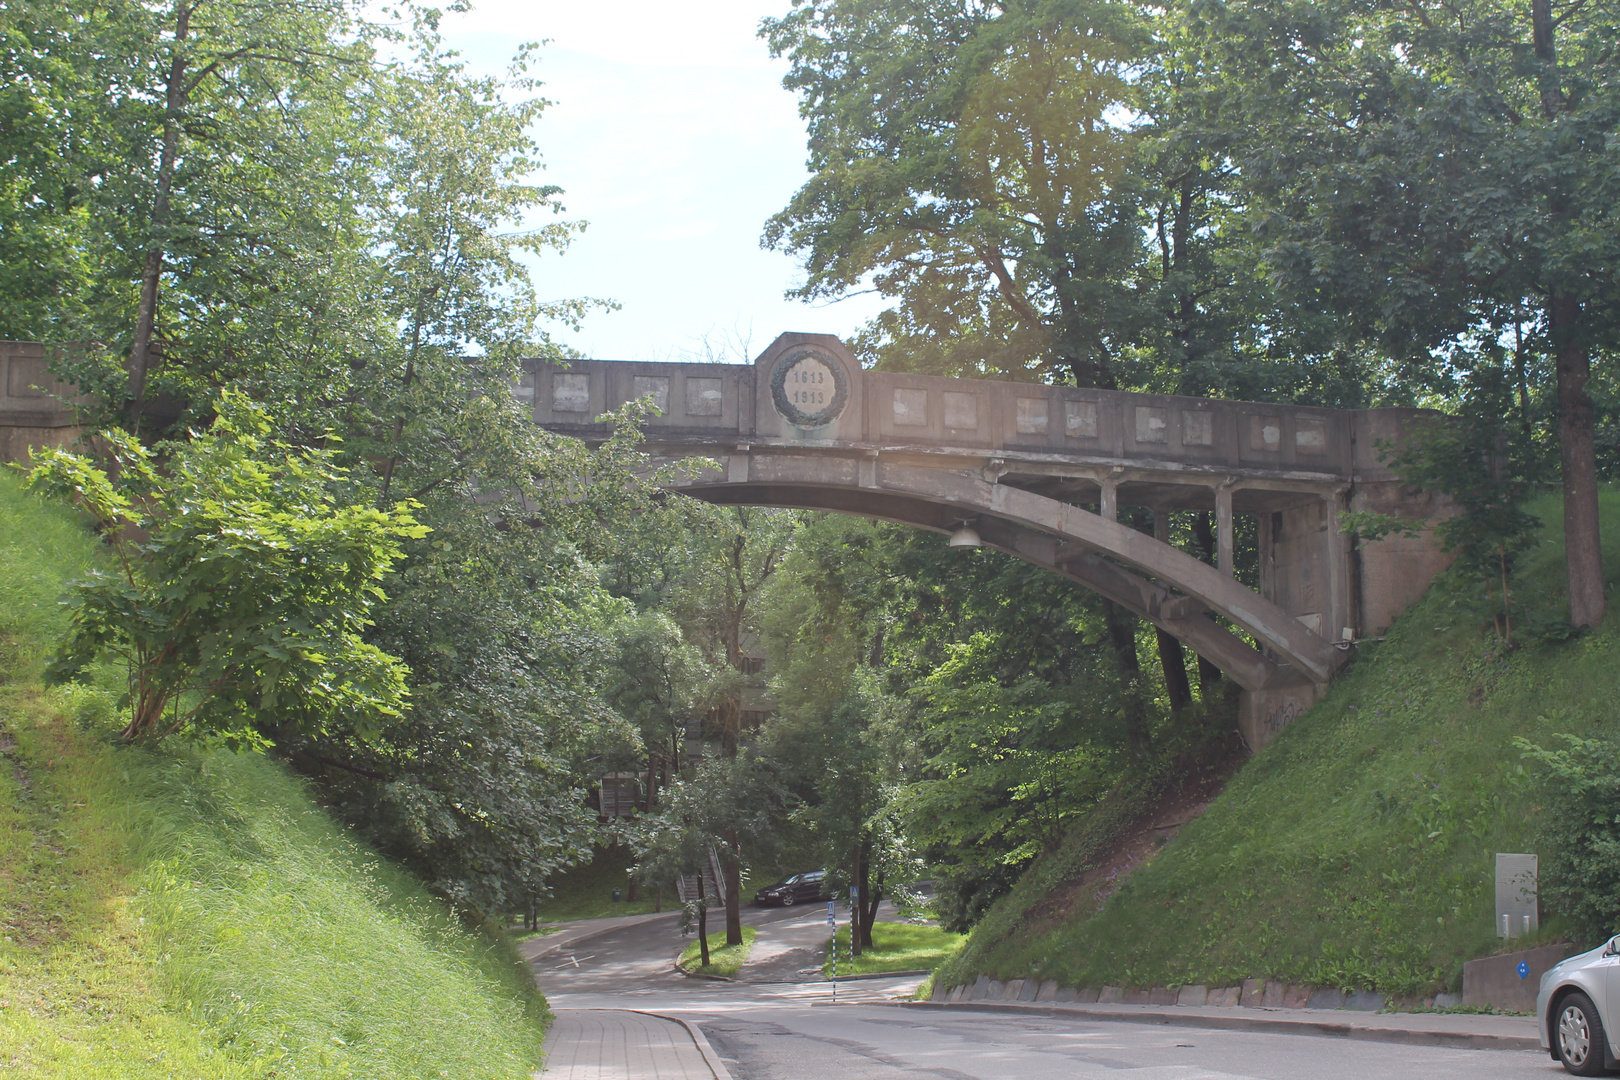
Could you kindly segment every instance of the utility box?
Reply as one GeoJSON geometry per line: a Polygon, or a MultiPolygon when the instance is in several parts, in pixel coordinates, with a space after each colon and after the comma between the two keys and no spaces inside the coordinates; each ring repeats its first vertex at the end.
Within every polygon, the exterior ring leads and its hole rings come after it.
{"type": "Polygon", "coordinates": [[[1535,854],[1497,853],[1495,857],[1496,934],[1502,938],[1513,938],[1528,935],[1539,928],[1537,883],[1538,875],[1538,858],[1535,854]]]}

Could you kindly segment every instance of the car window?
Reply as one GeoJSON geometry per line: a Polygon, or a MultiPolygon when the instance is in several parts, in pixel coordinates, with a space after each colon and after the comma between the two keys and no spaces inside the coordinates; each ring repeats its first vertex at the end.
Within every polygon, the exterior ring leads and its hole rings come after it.
{"type": "Polygon", "coordinates": [[[787,879],[783,884],[790,885],[799,883],[803,875],[794,875],[787,879]]]}
{"type": "Polygon", "coordinates": [[[815,872],[802,875],[802,879],[807,883],[818,882],[824,878],[826,872],[815,872]]]}

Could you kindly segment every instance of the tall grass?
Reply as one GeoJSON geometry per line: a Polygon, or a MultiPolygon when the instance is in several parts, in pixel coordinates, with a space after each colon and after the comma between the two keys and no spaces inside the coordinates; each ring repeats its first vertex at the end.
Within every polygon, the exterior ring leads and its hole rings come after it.
{"type": "Polygon", "coordinates": [[[88,687],[45,692],[28,681],[64,618],[56,603],[64,580],[92,564],[95,544],[68,513],[41,507],[0,474],[0,564],[22,576],[0,575],[0,630],[13,645],[0,666],[0,795],[0,1066],[23,1076],[74,1078],[468,1078],[524,1078],[540,1063],[545,1005],[508,942],[464,927],[408,875],[356,842],[321,811],[298,782],[270,758],[176,744],[156,750],[118,745],[109,735],[109,694],[88,687]]]}
{"type": "Polygon", "coordinates": [[[95,551],[80,514],[70,508],[45,501],[22,490],[21,473],[0,464],[0,679],[20,680],[34,676],[67,622],[67,612],[61,603],[67,582],[88,572],[95,563],[95,551]]]}
{"type": "MultiPolygon", "coordinates": [[[[1246,765],[1211,806],[1106,900],[1035,870],[988,914],[958,958],[941,970],[942,985],[953,985],[981,971],[999,977],[1034,975],[1077,986],[1227,985],[1249,975],[1416,995],[1459,986],[1462,962],[1504,948],[1494,931],[1493,853],[1531,850],[1544,820],[1529,767],[1511,740],[1520,734],[1546,746],[1557,732],[1592,733],[1614,723],[1614,702],[1620,699],[1620,615],[1574,640],[1533,642],[1505,652],[1444,586],[1403,616],[1381,645],[1364,646],[1355,665],[1320,702],[1246,765]]],[[[1537,609],[1529,623],[1551,624],[1565,602],[1559,502],[1549,497],[1534,506],[1549,525],[1520,575],[1519,593],[1537,609]]],[[[1606,566],[1620,571],[1620,493],[1605,492],[1602,503],[1606,566]]],[[[1543,929],[1540,940],[1555,940],[1564,930],[1554,918],[1543,929]]]]}

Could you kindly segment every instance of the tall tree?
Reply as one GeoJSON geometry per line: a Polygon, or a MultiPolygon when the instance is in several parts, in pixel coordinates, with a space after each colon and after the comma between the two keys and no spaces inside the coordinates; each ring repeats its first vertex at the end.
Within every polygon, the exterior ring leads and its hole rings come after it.
{"type": "Polygon", "coordinates": [[[889,361],[939,373],[1004,372],[1109,387],[1120,381],[1119,353],[1131,341],[1145,312],[1132,282],[1146,254],[1141,201],[1129,165],[1138,140],[1113,118],[1132,98],[1130,71],[1152,43],[1131,6],[1101,0],[942,4],[913,0],[802,0],[789,15],[762,24],[773,52],[792,61],[786,85],[798,92],[809,129],[811,179],[766,227],[765,242],[803,255],[807,272],[801,298],[836,296],[871,283],[899,303],[875,324],[889,361]]]}
{"type": "MultiPolygon", "coordinates": [[[[742,681],[749,659],[744,650],[745,642],[757,633],[758,606],[763,590],[777,572],[789,545],[796,518],[791,512],[741,507],[709,509],[693,518],[692,541],[699,555],[688,564],[685,583],[671,599],[672,613],[713,669],[726,671],[730,678],[715,688],[713,718],[718,727],[722,754],[730,759],[739,753],[744,735],[741,701],[742,681]]],[[[721,864],[726,878],[727,945],[741,945],[741,882],[744,835],[726,832],[721,864]]]]}

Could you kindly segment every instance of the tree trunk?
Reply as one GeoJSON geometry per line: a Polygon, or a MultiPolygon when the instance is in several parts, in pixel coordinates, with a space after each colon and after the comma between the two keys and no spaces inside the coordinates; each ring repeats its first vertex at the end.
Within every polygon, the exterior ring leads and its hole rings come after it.
{"type": "Polygon", "coordinates": [[[145,400],[147,376],[151,360],[151,342],[154,335],[159,288],[165,260],[164,230],[169,220],[172,187],[177,164],[181,121],[188,105],[187,61],[184,47],[189,35],[190,0],[177,0],[175,7],[175,39],[165,86],[165,113],[156,189],[151,214],[152,238],[144,259],[136,320],[131,350],[128,395],[132,402],[132,418],[138,431],[145,400]]]}
{"type": "Polygon", "coordinates": [[[863,949],[874,949],[872,930],[882,898],[883,879],[881,871],[874,881],[871,872],[870,850],[863,861],[863,876],[867,879],[862,883],[860,909],[860,941],[863,949]]]}
{"type": "Polygon", "coordinates": [[[698,929],[700,949],[700,963],[704,968],[710,965],[710,952],[707,937],[707,897],[703,879],[704,875],[701,866],[697,874],[698,888],[698,929]]]}
{"type": "MultiPolygon", "coordinates": [[[[1172,716],[1191,706],[1192,700],[1186,669],[1185,657],[1180,641],[1166,631],[1156,628],[1156,642],[1172,716]]],[[[1171,516],[1168,510],[1161,508],[1154,511],[1153,534],[1156,540],[1167,545],[1171,544],[1171,516]]]]}
{"type": "Polygon", "coordinates": [[[1147,716],[1140,690],[1140,666],[1136,646],[1134,617],[1122,612],[1111,600],[1103,599],[1102,604],[1105,622],[1125,695],[1123,708],[1127,739],[1132,748],[1139,749],[1145,744],[1147,735],[1147,716]]]}
{"type": "MultiPolygon", "coordinates": [[[[1586,389],[1590,376],[1590,348],[1582,334],[1582,301],[1552,288],[1547,300],[1547,314],[1555,357],[1570,616],[1570,623],[1581,628],[1601,621],[1605,607],[1598,508],[1598,485],[1594,441],[1594,407],[1586,389]]],[[[1555,36],[1558,26],[1549,0],[1531,0],[1532,44],[1541,68],[1538,78],[1543,117],[1552,125],[1568,110],[1570,101],[1560,84],[1555,36]]],[[[1548,211],[1555,220],[1569,218],[1569,196],[1561,179],[1556,179],[1548,196],[1548,211]]]]}
{"type": "Polygon", "coordinates": [[[1102,599],[1105,622],[1119,673],[1132,679],[1140,672],[1134,629],[1128,622],[1130,616],[1122,613],[1111,600],[1102,599]]]}
{"type": "Polygon", "coordinates": [[[1581,302],[1569,296],[1553,296],[1549,301],[1550,324],[1555,350],[1569,599],[1571,624],[1580,627],[1595,625],[1604,615],[1605,603],[1598,507],[1598,482],[1594,442],[1594,405],[1586,389],[1590,376],[1590,352],[1580,335],[1581,302]]]}
{"type": "Polygon", "coordinates": [[[726,844],[726,857],[721,861],[726,884],[725,904],[727,945],[743,945],[742,925],[740,919],[740,849],[736,832],[728,829],[725,834],[726,844]]]}
{"type": "Polygon", "coordinates": [[[1178,714],[1192,705],[1192,696],[1186,667],[1185,656],[1181,642],[1163,629],[1156,629],[1157,645],[1172,714],[1178,714]]]}

